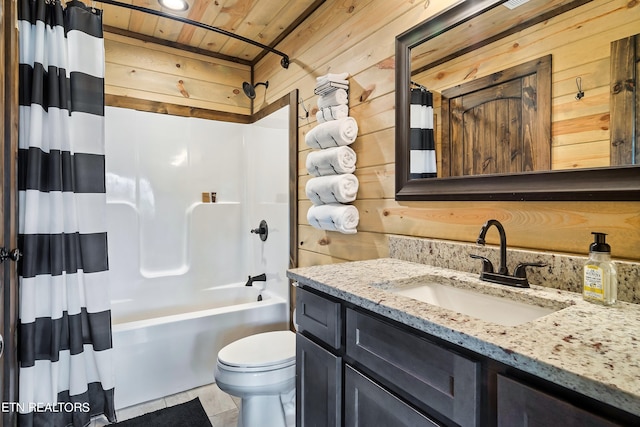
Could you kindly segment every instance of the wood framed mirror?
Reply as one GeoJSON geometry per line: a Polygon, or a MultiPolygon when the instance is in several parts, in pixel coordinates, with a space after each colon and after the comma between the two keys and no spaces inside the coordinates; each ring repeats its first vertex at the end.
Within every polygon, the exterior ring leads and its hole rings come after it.
{"type": "MultiPolygon", "coordinates": [[[[640,159],[633,155],[627,165],[613,159],[616,147],[622,143],[631,146],[630,152],[638,152],[638,125],[626,126],[627,130],[608,129],[616,123],[638,123],[638,105],[637,84],[628,81],[616,82],[616,72],[606,70],[611,80],[598,90],[585,90],[587,98],[578,107],[583,108],[597,96],[601,99],[606,98],[606,110],[580,119],[597,127],[602,140],[597,142],[598,151],[607,150],[606,158],[599,163],[561,162],[562,154],[571,160],[571,155],[557,135],[563,123],[555,117],[551,123],[552,132],[551,163],[547,170],[537,170],[514,173],[508,172],[452,176],[439,173],[437,178],[411,178],[410,113],[410,90],[414,78],[427,70],[438,70],[436,85],[440,83],[454,67],[443,68],[465,56],[474,64],[463,78],[469,81],[492,74],[495,70],[482,74],[483,68],[491,69],[476,53],[502,42],[512,53],[511,58],[527,58],[531,49],[536,56],[551,55],[554,67],[557,59],[563,60],[570,55],[560,48],[547,52],[540,48],[546,41],[525,32],[530,29],[569,17],[574,10],[587,10],[596,15],[601,4],[587,0],[530,0],[511,17],[503,18],[509,2],[502,0],[467,0],[457,4],[396,37],[396,200],[594,200],[640,200],[640,159]],[[628,97],[632,88],[636,106],[623,114],[633,114],[632,118],[610,117],[616,108],[609,106],[609,97],[621,90],[628,97]]],[[[587,24],[577,19],[556,24],[578,39],[587,24]]],[[[564,78],[575,86],[577,79],[583,73],[596,73],[587,66],[581,65],[567,70],[564,78]]],[[[551,107],[555,116],[561,108],[555,92],[551,107]]],[[[560,85],[557,74],[553,79],[552,85],[560,85]]],[[[573,147],[584,152],[586,144],[573,147]]],[[[436,137],[436,144],[441,144],[441,135],[436,137]]],[[[442,91],[450,87],[440,87],[439,102],[442,91]]],[[[581,123],[574,118],[573,125],[581,123]]],[[[450,128],[438,130],[447,133],[450,128]]],[[[619,12],[628,15],[630,11],[619,12]]],[[[579,97],[573,102],[581,102],[579,97]]],[[[568,37],[563,34],[555,37],[568,37]]]]}

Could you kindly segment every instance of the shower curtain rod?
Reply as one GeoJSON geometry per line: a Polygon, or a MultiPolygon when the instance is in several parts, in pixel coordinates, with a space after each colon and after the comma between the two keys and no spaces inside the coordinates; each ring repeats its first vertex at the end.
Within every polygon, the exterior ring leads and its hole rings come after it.
{"type": "Polygon", "coordinates": [[[280,63],[283,68],[287,69],[290,63],[289,56],[271,47],[242,36],[230,32],[219,28],[178,16],[168,14],[164,12],[139,6],[112,0],[96,0],[97,2],[126,8],[146,13],[192,25],[228,36],[256,46],[278,55],[282,57],[280,63]]]}

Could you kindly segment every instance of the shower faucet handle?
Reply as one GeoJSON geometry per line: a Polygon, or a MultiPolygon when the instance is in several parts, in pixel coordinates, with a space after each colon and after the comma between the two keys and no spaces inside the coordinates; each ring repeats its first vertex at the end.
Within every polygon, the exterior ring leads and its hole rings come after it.
{"type": "Polygon", "coordinates": [[[262,241],[266,241],[268,236],[268,226],[266,221],[265,220],[261,220],[261,221],[258,228],[252,229],[250,231],[251,233],[260,235],[259,236],[262,241]]]}

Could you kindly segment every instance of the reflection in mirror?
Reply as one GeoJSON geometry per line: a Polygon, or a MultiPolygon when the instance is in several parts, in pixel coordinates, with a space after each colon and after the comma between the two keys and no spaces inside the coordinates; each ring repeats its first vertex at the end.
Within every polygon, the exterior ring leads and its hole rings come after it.
{"type": "Polygon", "coordinates": [[[440,135],[441,147],[440,154],[441,172],[439,176],[457,176],[549,170],[551,166],[551,54],[447,89],[442,92],[441,112],[442,122],[440,135]]]}
{"type": "Polygon", "coordinates": [[[511,1],[481,0],[462,2],[439,15],[399,36],[396,43],[397,103],[396,144],[397,198],[406,200],[449,199],[493,199],[578,199],[582,200],[638,198],[640,174],[640,152],[638,141],[638,104],[635,76],[640,75],[640,62],[636,56],[640,46],[637,23],[640,18],[640,5],[632,5],[623,0],[604,2],[584,0],[545,0],[511,1]],[[427,158],[413,148],[430,148],[424,137],[416,143],[414,117],[407,105],[418,88],[427,89],[433,101],[431,157],[427,158]],[[435,162],[436,176],[424,173],[426,160],[435,162]],[[539,62],[545,57],[546,70],[531,71],[531,65],[539,62]]]}

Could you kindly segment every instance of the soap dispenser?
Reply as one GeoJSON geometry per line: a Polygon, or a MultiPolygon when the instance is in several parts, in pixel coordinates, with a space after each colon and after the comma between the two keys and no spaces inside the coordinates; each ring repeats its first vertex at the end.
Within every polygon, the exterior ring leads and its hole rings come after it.
{"type": "Polygon", "coordinates": [[[606,243],[606,233],[592,232],[594,236],[594,242],[590,245],[589,258],[584,266],[583,285],[583,298],[590,302],[605,305],[611,305],[615,303],[617,298],[617,272],[615,266],[611,260],[611,250],[610,245],[606,243]]]}

